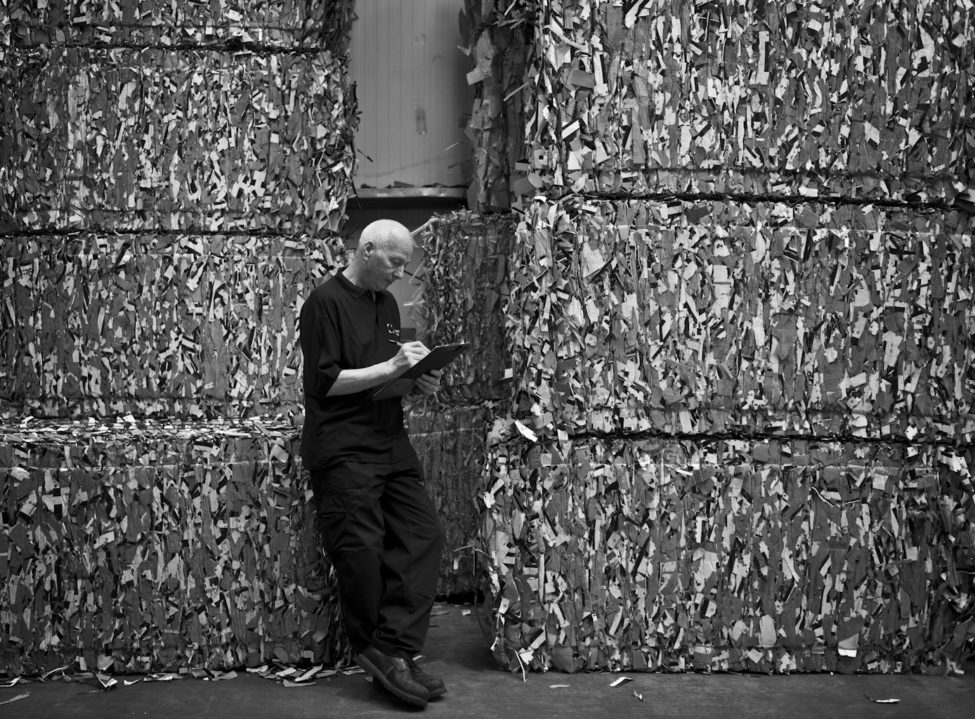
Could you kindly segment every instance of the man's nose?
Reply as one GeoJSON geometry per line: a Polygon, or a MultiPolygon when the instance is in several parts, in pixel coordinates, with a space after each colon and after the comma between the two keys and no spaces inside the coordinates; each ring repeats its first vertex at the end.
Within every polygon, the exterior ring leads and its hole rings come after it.
{"type": "Polygon", "coordinates": [[[405,268],[401,266],[399,266],[394,269],[394,276],[398,279],[402,278],[404,276],[405,268]]]}

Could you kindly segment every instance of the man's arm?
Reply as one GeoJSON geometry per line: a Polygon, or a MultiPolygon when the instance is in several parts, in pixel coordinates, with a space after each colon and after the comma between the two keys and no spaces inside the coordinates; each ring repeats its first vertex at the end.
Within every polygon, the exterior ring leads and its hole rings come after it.
{"type": "Polygon", "coordinates": [[[338,396],[352,394],[377,387],[394,378],[420,361],[429,351],[422,342],[408,342],[401,345],[396,355],[388,360],[368,367],[355,369],[342,369],[328,391],[326,396],[338,396]]]}

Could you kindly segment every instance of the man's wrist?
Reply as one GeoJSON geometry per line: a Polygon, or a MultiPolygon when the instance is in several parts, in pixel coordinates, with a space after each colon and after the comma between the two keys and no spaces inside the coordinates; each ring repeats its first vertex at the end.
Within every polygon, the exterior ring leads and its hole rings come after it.
{"type": "Polygon", "coordinates": [[[390,358],[383,363],[383,372],[385,380],[389,380],[394,378],[399,375],[402,371],[397,365],[394,358],[390,358]]]}

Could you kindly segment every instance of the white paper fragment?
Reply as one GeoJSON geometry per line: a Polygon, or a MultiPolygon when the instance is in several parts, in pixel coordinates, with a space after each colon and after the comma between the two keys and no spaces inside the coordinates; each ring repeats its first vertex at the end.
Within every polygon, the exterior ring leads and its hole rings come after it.
{"type": "Polygon", "coordinates": [[[532,442],[537,442],[538,438],[537,434],[521,422],[515,419],[514,423],[516,428],[522,436],[532,442]]]}

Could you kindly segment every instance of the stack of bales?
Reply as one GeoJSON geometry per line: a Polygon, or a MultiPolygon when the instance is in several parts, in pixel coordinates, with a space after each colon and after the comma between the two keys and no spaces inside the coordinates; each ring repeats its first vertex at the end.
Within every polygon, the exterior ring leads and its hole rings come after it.
{"type": "Polygon", "coordinates": [[[5,294],[0,319],[0,397],[4,421],[0,454],[0,575],[0,672],[34,672],[64,665],[118,671],[340,659],[346,647],[336,627],[337,609],[307,510],[292,417],[300,408],[300,356],[296,344],[296,318],[303,296],[344,261],[344,245],[329,236],[340,222],[351,187],[355,109],[347,88],[344,45],[353,3],[226,0],[214,3],[18,3],[0,10],[0,127],[0,223],[5,294]]]}
{"type": "Polygon", "coordinates": [[[532,192],[520,198],[523,215],[509,266],[505,340],[511,355],[510,413],[495,423],[482,490],[484,537],[498,599],[496,657],[510,668],[793,671],[951,669],[964,657],[974,634],[971,569],[975,564],[975,342],[972,216],[956,197],[975,185],[971,95],[962,88],[975,69],[972,12],[958,3],[700,3],[559,0],[538,4],[526,93],[524,163],[532,192]]]}
{"type": "Polygon", "coordinates": [[[446,368],[440,391],[434,399],[419,398],[411,403],[410,426],[414,446],[424,464],[428,488],[440,515],[445,535],[445,549],[438,591],[445,595],[466,595],[483,590],[485,559],[479,548],[479,507],[476,497],[486,454],[486,440],[490,426],[507,394],[505,370],[510,361],[504,345],[504,317],[502,311],[506,296],[506,273],[516,225],[511,215],[485,216],[462,211],[441,216],[417,238],[427,256],[419,278],[426,288],[419,304],[425,313],[426,341],[429,346],[464,341],[470,348],[446,368]]]}

